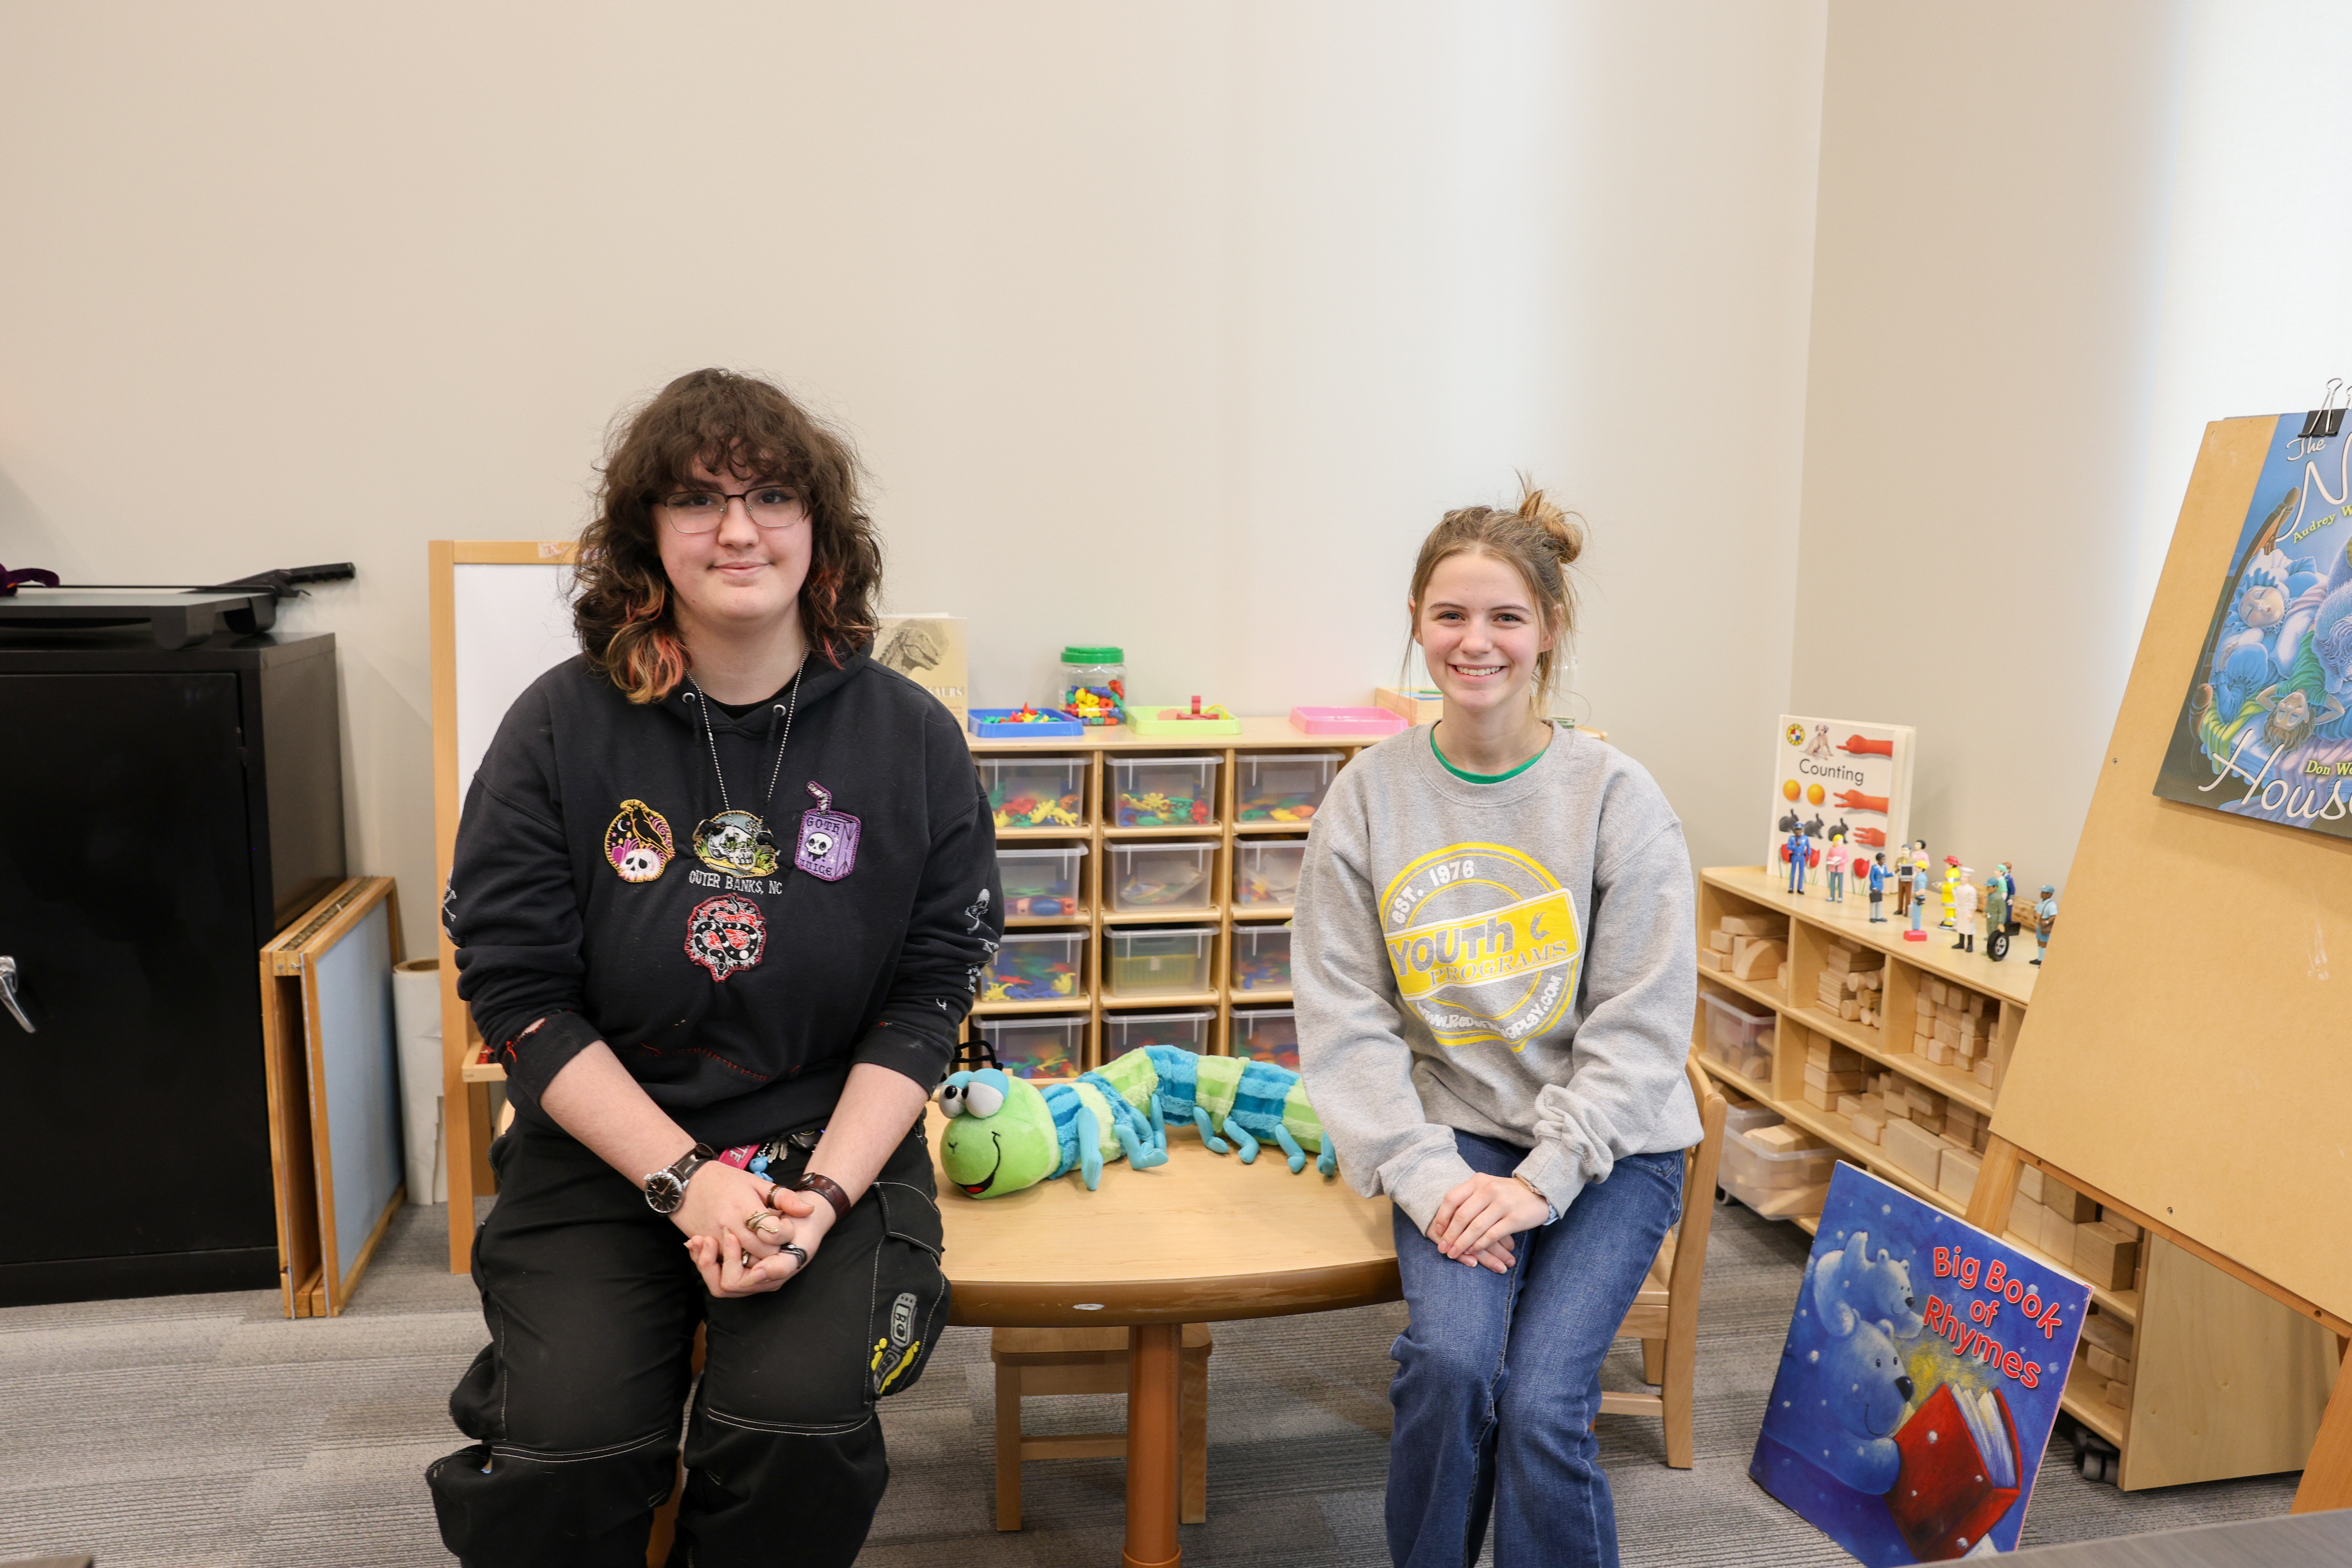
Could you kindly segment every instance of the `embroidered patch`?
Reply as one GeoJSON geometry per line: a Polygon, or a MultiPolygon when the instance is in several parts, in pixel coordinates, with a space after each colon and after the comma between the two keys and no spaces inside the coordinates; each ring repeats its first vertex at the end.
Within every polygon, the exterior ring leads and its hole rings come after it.
{"type": "Polygon", "coordinates": [[[806,787],[820,804],[802,816],[794,864],[798,868],[827,882],[838,881],[848,875],[854,868],[862,828],[858,817],[832,810],[832,795],[821,785],[812,781],[806,787]]]}
{"type": "Polygon", "coordinates": [[[738,895],[729,894],[709,899],[696,907],[690,914],[685,947],[689,959],[709,970],[715,983],[723,983],[730,974],[757,965],[761,960],[767,937],[764,918],[757,905],[738,895]]]}
{"type": "Polygon", "coordinates": [[[604,833],[604,856],[624,880],[632,883],[650,882],[659,878],[676,852],[671,828],[662,815],[640,800],[626,798],[604,833]]]}
{"type": "Polygon", "coordinates": [[[691,842],[695,853],[710,869],[740,876],[770,876],[778,867],[779,854],[772,836],[757,815],[738,809],[717,814],[696,826],[691,842]]]}

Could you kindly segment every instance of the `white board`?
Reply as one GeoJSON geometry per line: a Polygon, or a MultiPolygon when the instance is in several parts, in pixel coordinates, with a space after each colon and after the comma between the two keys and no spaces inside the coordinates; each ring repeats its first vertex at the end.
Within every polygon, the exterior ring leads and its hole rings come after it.
{"type": "Polygon", "coordinates": [[[331,1264],[336,1282],[346,1282],[404,1176],[403,1125],[393,998],[393,956],[388,904],[380,901],[343,939],[313,961],[318,1010],[312,1052],[322,1079],[336,1254],[331,1264]]]}
{"type": "Polygon", "coordinates": [[[453,569],[458,801],[463,803],[479,763],[512,702],[546,670],[580,653],[568,601],[573,574],[568,564],[456,564],[453,569]]]}

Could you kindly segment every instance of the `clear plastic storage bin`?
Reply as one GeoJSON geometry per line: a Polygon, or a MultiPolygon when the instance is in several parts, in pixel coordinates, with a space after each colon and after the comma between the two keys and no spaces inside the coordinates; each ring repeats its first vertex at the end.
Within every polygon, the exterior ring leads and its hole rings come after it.
{"type": "Polygon", "coordinates": [[[1220,757],[1136,755],[1109,760],[1114,826],[1122,827],[1208,826],[1218,822],[1216,798],[1220,757]]]}
{"type": "Polygon", "coordinates": [[[1804,1147],[1779,1151],[1756,1140],[1756,1130],[1738,1131],[1727,1124],[1718,1178],[1725,1192],[1770,1218],[1787,1217],[1795,1212],[1790,1201],[1804,1189],[1828,1183],[1836,1162],[1835,1151],[1825,1147],[1804,1147]]]}
{"type": "Polygon", "coordinates": [[[1303,839],[1246,840],[1236,844],[1234,879],[1234,900],[1237,910],[1244,911],[1255,909],[1289,909],[1295,902],[1306,845],[1303,839]]]}
{"type": "Polygon", "coordinates": [[[1213,1012],[1202,1010],[1163,1013],[1107,1013],[1105,1061],[1111,1060],[1129,1051],[1150,1046],[1166,1046],[1200,1054],[1207,1053],[1213,1012]]]}
{"type": "Polygon", "coordinates": [[[1293,1008],[1237,1008],[1233,1012],[1234,1056],[1270,1063],[1297,1072],[1299,1067],[1296,1022],[1293,1008]]]}
{"type": "Polygon", "coordinates": [[[1161,927],[1108,931],[1104,933],[1110,951],[1107,985],[1109,996],[1126,998],[1192,994],[1206,991],[1210,987],[1212,947],[1215,927],[1161,927]]]}
{"type": "Polygon", "coordinates": [[[1214,905],[1212,874],[1217,846],[1213,841],[1114,841],[1107,846],[1110,876],[1107,903],[1114,912],[1146,913],[1211,910],[1214,905]]]}
{"type": "Polygon", "coordinates": [[[1081,862],[1089,850],[1083,845],[1030,847],[999,848],[997,858],[1005,914],[1009,917],[1070,919],[1086,913],[1080,888],[1081,862]]]}
{"type": "Polygon", "coordinates": [[[1082,1071],[1087,1017],[1077,1016],[981,1017],[976,1026],[1006,1072],[1026,1079],[1076,1079],[1082,1071]]]}
{"type": "Polygon", "coordinates": [[[1084,756],[982,756],[974,760],[992,812],[994,825],[1001,829],[1072,828],[1087,826],[1085,788],[1087,762],[1084,756]]]}
{"type": "Polygon", "coordinates": [[[1231,973],[1233,987],[1237,992],[1287,992],[1292,988],[1291,967],[1292,926],[1286,923],[1280,925],[1236,926],[1234,931],[1234,951],[1231,973]]]}
{"type": "Polygon", "coordinates": [[[1771,1011],[1751,1011],[1713,992],[1703,990],[1698,994],[1706,1013],[1706,1024],[1703,1047],[1706,1055],[1748,1080],[1762,1082],[1769,1079],[1776,1016],[1771,1011]]]}
{"type": "Polygon", "coordinates": [[[1087,931],[1010,931],[1003,936],[1001,948],[987,973],[979,1001],[986,1003],[1084,999],[1087,993],[1085,971],[1087,931]]]}
{"type": "Polygon", "coordinates": [[[1235,821],[1242,823],[1307,823],[1319,807],[1344,757],[1339,752],[1242,753],[1237,759],[1235,821]]]}

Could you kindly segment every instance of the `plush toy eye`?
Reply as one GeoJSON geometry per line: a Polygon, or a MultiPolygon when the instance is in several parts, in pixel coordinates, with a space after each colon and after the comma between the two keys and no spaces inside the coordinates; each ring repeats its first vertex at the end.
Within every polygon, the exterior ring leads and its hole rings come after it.
{"type": "Polygon", "coordinates": [[[981,1079],[976,1079],[967,1087],[966,1095],[969,1114],[983,1119],[993,1115],[1003,1109],[1005,1099],[1004,1090],[981,1079]]]}
{"type": "Polygon", "coordinates": [[[966,1110],[965,1096],[971,1076],[967,1072],[959,1072],[950,1075],[942,1084],[936,1096],[938,1101],[946,1116],[952,1118],[964,1114],[966,1110]]]}

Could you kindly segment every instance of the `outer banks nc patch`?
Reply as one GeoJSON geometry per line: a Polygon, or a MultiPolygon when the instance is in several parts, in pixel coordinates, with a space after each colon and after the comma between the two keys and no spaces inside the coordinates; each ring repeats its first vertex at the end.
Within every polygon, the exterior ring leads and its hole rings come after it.
{"type": "Polygon", "coordinates": [[[758,965],[763,957],[767,934],[763,915],[756,904],[740,895],[725,894],[702,901],[690,912],[685,949],[691,961],[706,968],[715,983],[723,983],[733,973],[758,965]]]}
{"type": "Polygon", "coordinates": [[[1424,855],[1401,869],[1381,893],[1381,906],[1384,937],[1401,999],[1423,1019],[1441,1046],[1458,1047],[1487,1042],[1507,1043],[1513,1050],[1558,1024],[1573,1003],[1580,973],[1581,934],[1573,899],[1540,863],[1506,846],[1466,842],[1424,855]]]}
{"type": "Polygon", "coordinates": [[[644,802],[634,798],[624,800],[604,836],[604,851],[606,858],[625,882],[642,883],[657,879],[676,853],[671,828],[662,815],[644,802]]]}

